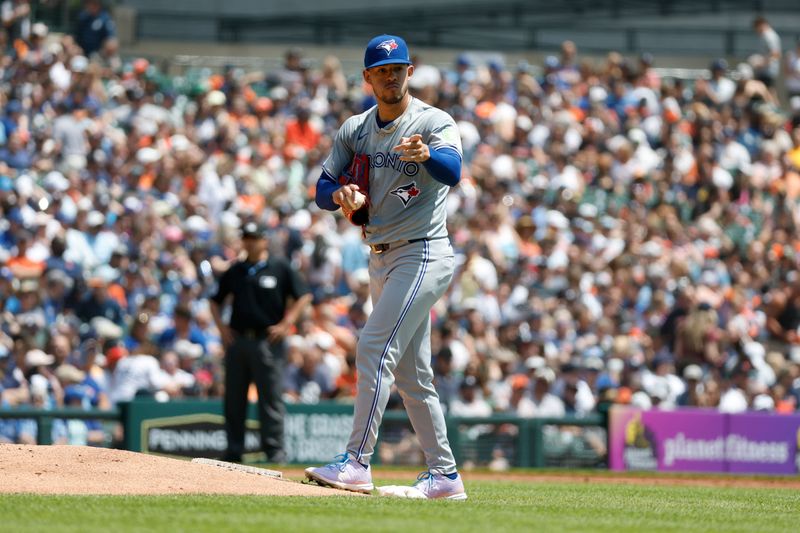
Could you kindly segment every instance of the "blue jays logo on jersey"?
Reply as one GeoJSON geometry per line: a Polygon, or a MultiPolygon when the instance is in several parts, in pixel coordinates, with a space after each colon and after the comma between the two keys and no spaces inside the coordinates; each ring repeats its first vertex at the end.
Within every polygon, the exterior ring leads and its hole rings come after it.
{"type": "Polygon", "coordinates": [[[378,49],[386,50],[387,56],[391,55],[392,51],[398,48],[397,42],[393,39],[389,39],[381,42],[375,47],[378,49]]]}
{"type": "Polygon", "coordinates": [[[404,208],[415,198],[422,192],[416,185],[416,181],[408,184],[400,186],[390,192],[390,194],[394,195],[400,199],[403,202],[404,208]]]}

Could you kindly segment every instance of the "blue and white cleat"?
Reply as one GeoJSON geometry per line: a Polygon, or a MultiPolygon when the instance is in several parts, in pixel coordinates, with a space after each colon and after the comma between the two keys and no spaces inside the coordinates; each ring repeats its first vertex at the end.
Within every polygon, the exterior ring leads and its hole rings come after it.
{"type": "Polygon", "coordinates": [[[374,488],[369,467],[365,467],[345,453],[335,457],[336,461],[321,467],[310,467],[305,470],[306,478],[320,485],[348,491],[370,494],[374,488]]]}
{"type": "Polygon", "coordinates": [[[467,500],[467,497],[461,476],[456,473],[456,478],[452,480],[443,474],[428,471],[422,473],[418,476],[417,482],[412,486],[425,495],[427,499],[467,500]]]}

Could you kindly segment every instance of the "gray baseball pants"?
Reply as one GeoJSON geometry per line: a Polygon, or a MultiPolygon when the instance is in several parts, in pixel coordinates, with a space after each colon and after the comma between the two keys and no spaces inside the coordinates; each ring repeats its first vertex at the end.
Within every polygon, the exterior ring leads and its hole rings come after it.
{"type": "Polygon", "coordinates": [[[353,430],[346,450],[361,463],[369,464],[392,383],[396,382],[410,420],[422,447],[429,470],[444,473],[453,473],[457,468],[448,442],[445,421],[432,378],[430,332],[431,325],[430,312],[433,305],[445,292],[453,277],[455,263],[452,247],[446,238],[398,244],[379,254],[372,252],[369,260],[370,282],[373,310],[359,338],[356,359],[358,378],[353,430]]]}

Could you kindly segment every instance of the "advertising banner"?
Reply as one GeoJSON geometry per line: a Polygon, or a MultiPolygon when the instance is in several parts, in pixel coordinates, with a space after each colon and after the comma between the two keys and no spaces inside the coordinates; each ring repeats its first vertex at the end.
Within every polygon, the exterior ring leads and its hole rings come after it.
{"type": "Polygon", "coordinates": [[[726,448],[729,472],[746,473],[791,474],[800,473],[800,454],[798,449],[800,438],[800,416],[766,415],[768,414],[750,414],[730,415],[726,440],[726,448]]]}
{"type": "MultiPolygon", "coordinates": [[[[218,400],[199,401],[189,400],[163,403],[138,399],[125,405],[127,425],[125,429],[126,449],[176,457],[194,457],[221,458],[225,452],[227,443],[222,412],[222,402],[218,400]]],[[[289,461],[302,463],[325,462],[345,449],[352,427],[353,405],[326,404],[322,405],[287,405],[287,415],[284,422],[285,445],[289,461]]],[[[245,428],[245,460],[258,460],[261,455],[259,428],[255,407],[250,404],[245,428]]]]}
{"type": "Polygon", "coordinates": [[[778,474],[791,475],[799,472],[798,443],[800,436],[800,417],[761,413],[725,414],[710,410],[690,409],[671,411],[646,411],[625,407],[613,407],[609,420],[609,465],[612,470],[651,470],[681,472],[728,472],[778,474]]]}

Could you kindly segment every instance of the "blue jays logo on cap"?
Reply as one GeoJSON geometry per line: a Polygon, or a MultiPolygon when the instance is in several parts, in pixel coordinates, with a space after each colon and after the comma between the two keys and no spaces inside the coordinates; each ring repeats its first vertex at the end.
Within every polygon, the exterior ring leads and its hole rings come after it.
{"type": "Polygon", "coordinates": [[[387,56],[391,54],[392,50],[398,49],[395,39],[389,39],[379,43],[376,48],[386,50],[387,56]]]}
{"type": "Polygon", "coordinates": [[[368,69],[377,66],[388,64],[411,64],[407,43],[401,37],[389,35],[379,35],[370,40],[366,48],[364,60],[364,67],[368,69]]]}

